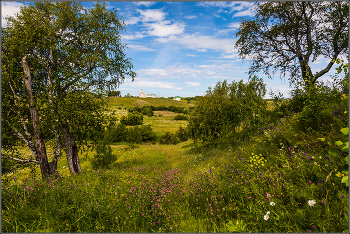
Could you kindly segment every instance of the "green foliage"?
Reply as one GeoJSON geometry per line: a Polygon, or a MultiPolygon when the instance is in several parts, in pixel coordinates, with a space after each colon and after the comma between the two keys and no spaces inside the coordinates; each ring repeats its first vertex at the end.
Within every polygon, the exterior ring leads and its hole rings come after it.
{"type": "Polygon", "coordinates": [[[188,116],[179,114],[180,115],[176,115],[174,118],[174,120],[188,120],[188,116]]]}
{"type": "Polygon", "coordinates": [[[187,141],[188,139],[188,134],[187,129],[185,129],[180,126],[178,131],[175,134],[176,137],[181,141],[187,141]]]}
{"type": "Polygon", "coordinates": [[[117,160],[117,156],[116,155],[112,153],[112,150],[110,146],[109,146],[104,142],[100,142],[96,147],[96,153],[93,159],[91,159],[91,163],[92,167],[94,170],[103,169],[111,169],[113,165],[113,163],[117,160]]]}
{"type": "Polygon", "coordinates": [[[121,123],[128,126],[142,125],[143,123],[143,115],[139,113],[134,111],[135,112],[130,113],[129,112],[127,116],[122,116],[120,122],[121,123]]]}
{"type": "Polygon", "coordinates": [[[142,134],[140,128],[138,126],[134,126],[136,127],[130,128],[128,129],[127,134],[126,141],[130,143],[134,143],[138,144],[142,143],[142,134]]]}
{"type": "Polygon", "coordinates": [[[108,91],[108,97],[121,97],[121,91],[108,91]]]}
{"type": "Polygon", "coordinates": [[[127,142],[132,143],[136,143],[138,144],[142,142],[153,142],[157,140],[157,137],[151,126],[152,125],[146,125],[131,127],[127,128],[125,124],[121,123],[116,126],[109,126],[106,130],[104,136],[104,140],[109,143],[127,142]]]}
{"type": "Polygon", "coordinates": [[[175,144],[179,143],[180,139],[174,134],[167,131],[165,134],[160,137],[159,142],[161,144],[175,144]]]}
{"type": "Polygon", "coordinates": [[[342,168],[338,168],[338,173],[336,174],[338,177],[342,177],[341,183],[345,183],[345,184],[348,188],[349,172],[349,157],[348,159],[349,153],[349,148],[348,144],[349,144],[348,140],[349,128],[347,127],[348,128],[343,128],[340,130],[344,136],[342,137],[344,141],[339,140],[333,143],[329,142],[327,143],[331,146],[336,146],[329,149],[328,153],[333,156],[338,156],[341,154],[345,154],[344,161],[343,160],[344,165],[342,168]]]}
{"type": "Polygon", "coordinates": [[[213,143],[219,140],[227,140],[232,141],[237,137],[245,138],[253,128],[257,132],[257,126],[261,125],[267,105],[266,101],[263,100],[266,90],[262,80],[255,76],[250,78],[248,83],[244,84],[242,79],[240,82],[232,82],[232,84],[227,84],[227,81],[217,83],[214,89],[209,88],[206,95],[202,98],[198,99],[196,107],[190,118],[188,127],[191,138],[209,143],[213,143]],[[238,128],[242,126],[243,128],[239,135],[237,134],[238,128]]]}
{"type": "Polygon", "coordinates": [[[144,106],[141,111],[141,114],[146,115],[149,117],[152,117],[154,114],[152,108],[148,106],[144,106]]]}

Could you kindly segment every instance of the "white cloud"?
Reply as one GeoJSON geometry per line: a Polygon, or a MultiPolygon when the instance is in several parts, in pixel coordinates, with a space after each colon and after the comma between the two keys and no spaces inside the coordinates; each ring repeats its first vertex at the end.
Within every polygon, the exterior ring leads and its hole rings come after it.
{"type": "Polygon", "coordinates": [[[213,6],[220,7],[226,7],[227,5],[227,3],[225,2],[201,2],[197,3],[197,5],[207,7],[213,6]]]}
{"type": "Polygon", "coordinates": [[[168,36],[181,34],[183,33],[185,28],[185,24],[177,22],[173,23],[169,20],[165,20],[166,13],[158,9],[149,9],[145,10],[137,10],[140,14],[140,19],[144,24],[145,27],[148,28],[148,33],[150,36],[163,37],[168,37],[168,36]]]}
{"type": "Polygon", "coordinates": [[[157,2],[146,2],[142,1],[140,2],[134,2],[135,5],[140,6],[142,5],[148,7],[155,4],[157,2]]]}
{"type": "Polygon", "coordinates": [[[131,40],[140,39],[144,37],[145,37],[145,35],[141,33],[136,33],[133,35],[121,35],[122,40],[131,40]]]}
{"type": "Polygon", "coordinates": [[[240,25],[241,24],[237,22],[233,22],[229,24],[228,27],[234,29],[239,29],[240,25]]]}
{"type": "Polygon", "coordinates": [[[159,37],[167,37],[173,35],[181,34],[184,32],[185,26],[183,23],[177,23],[169,24],[172,22],[168,21],[161,21],[163,22],[159,22],[145,25],[148,26],[149,30],[149,32],[148,30],[149,35],[159,37]]]}
{"type": "Polygon", "coordinates": [[[165,19],[165,17],[166,13],[162,12],[161,10],[155,9],[149,9],[145,10],[136,10],[140,13],[141,21],[144,22],[159,22],[165,19]]]}
{"type": "Polygon", "coordinates": [[[200,87],[201,85],[201,83],[199,82],[183,82],[186,84],[190,87],[200,87]]]}
{"type": "Polygon", "coordinates": [[[165,43],[168,42],[174,42],[184,46],[187,48],[202,52],[206,52],[208,50],[212,50],[221,52],[223,56],[232,56],[237,54],[237,50],[234,46],[236,41],[235,39],[228,39],[216,38],[212,36],[202,36],[195,34],[183,34],[185,35],[177,36],[170,36],[169,38],[155,39],[159,42],[165,43]]]}
{"type": "Polygon", "coordinates": [[[154,51],[154,49],[148,48],[149,47],[139,45],[127,44],[127,47],[132,50],[141,51],[154,51]]]}
{"type": "Polygon", "coordinates": [[[20,7],[23,6],[24,6],[24,4],[20,2],[10,2],[2,1],[1,6],[2,25],[2,26],[6,26],[7,22],[6,18],[4,17],[15,16],[17,12],[18,14],[20,11],[20,7]]]}
{"type": "Polygon", "coordinates": [[[255,12],[254,12],[249,9],[247,10],[235,13],[232,17],[247,16],[253,17],[255,14],[255,12]]]}
{"type": "Polygon", "coordinates": [[[188,15],[190,16],[186,16],[184,17],[188,19],[192,19],[199,18],[197,16],[193,15],[188,15]]]}
{"type": "Polygon", "coordinates": [[[125,24],[127,25],[131,25],[136,24],[140,21],[139,17],[132,17],[128,18],[126,21],[125,19],[125,24]]]}
{"type": "Polygon", "coordinates": [[[186,56],[193,57],[197,57],[197,55],[190,54],[186,54],[186,56]]]}
{"type": "Polygon", "coordinates": [[[135,82],[128,81],[123,84],[123,87],[130,87],[149,88],[166,89],[177,90],[181,90],[184,88],[178,87],[177,88],[176,83],[159,81],[156,81],[144,78],[138,78],[133,81],[135,82]]]}

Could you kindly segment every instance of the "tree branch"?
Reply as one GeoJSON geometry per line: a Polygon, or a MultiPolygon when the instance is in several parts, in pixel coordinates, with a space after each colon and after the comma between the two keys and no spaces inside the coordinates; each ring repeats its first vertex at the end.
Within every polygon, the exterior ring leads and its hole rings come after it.
{"type": "Polygon", "coordinates": [[[35,163],[39,163],[39,161],[33,160],[32,159],[26,160],[15,158],[8,155],[2,152],[1,151],[1,156],[4,156],[8,158],[9,159],[21,162],[22,164],[27,163],[33,162],[35,163]]]}

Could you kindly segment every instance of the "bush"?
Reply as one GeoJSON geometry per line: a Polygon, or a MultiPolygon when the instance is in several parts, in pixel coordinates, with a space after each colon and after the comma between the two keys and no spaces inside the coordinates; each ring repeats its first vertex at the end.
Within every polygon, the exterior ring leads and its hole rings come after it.
{"type": "Polygon", "coordinates": [[[141,114],[146,115],[149,117],[151,117],[155,114],[153,114],[153,109],[152,111],[151,107],[147,106],[144,106],[141,111],[141,114]]]}
{"type": "Polygon", "coordinates": [[[188,139],[188,135],[187,131],[180,126],[179,129],[175,134],[176,137],[181,141],[187,141],[188,139]]]}
{"type": "Polygon", "coordinates": [[[138,144],[142,143],[142,136],[140,128],[138,126],[134,126],[136,127],[130,128],[128,129],[127,134],[127,142],[130,143],[134,143],[138,144]]]}
{"type": "Polygon", "coordinates": [[[162,144],[175,144],[179,143],[179,138],[173,134],[169,132],[166,132],[165,134],[160,137],[159,143],[162,144]]]}
{"type": "Polygon", "coordinates": [[[128,126],[142,125],[143,121],[143,115],[139,113],[134,111],[135,112],[130,113],[129,112],[127,116],[122,116],[120,123],[124,124],[128,126]]]}
{"type": "Polygon", "coordinates": [[[142,138],[142,141],[156,141],[157,139],[157,137],[151,126],[152,125],[142,125],[140,129],[142,138]]]}
{"type": "Polygon", "coordinates": [[[188,116],[180,114],[178,116],[177,114],[174,118],[174,120],[188,120],[188,116]]]}
{"type": "Polygon", "coordinates": [[[113,164],[117,159],[117,157],[116,155],[112,153],[112,151],[111,147],[106,144],[106,142],[102,142],[96,146],[96,154],[92,160],[91,158],[91,164],[93,169],[96,170],[100,169],[100,168],[104,169],[108,169],[112,168],[113,164]]]}

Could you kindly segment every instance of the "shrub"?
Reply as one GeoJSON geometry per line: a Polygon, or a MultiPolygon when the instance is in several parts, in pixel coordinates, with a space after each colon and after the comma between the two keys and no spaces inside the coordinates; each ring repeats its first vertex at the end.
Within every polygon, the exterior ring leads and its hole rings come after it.
{"type": "Polygon", "coordinates": [[[100,142],[96,147],[96,155],[91,160],[91,164],[93,169],[96,170],[101,169],[99,168],[105,169],[109,168],[108,169],[112,168],[113,164],[117,159],[117,157],[116,155],[112,153],[112,151],[111,147],[106,144],[106,142],[100,142]]]}
{"type": "Polygon", "coordinates": [[[134,111],[135,112],[130,113],[129,112],[127,116],[122,116],[121,120],[120,121],[121,123],[126,125],[129,126],[142,125],[143,121],[143,115],[139,113],[134,111]]]}
{"type": "Polygon", "coordinates": [[[179,143],[179,138],[173,134],[169,132],[166,132],[165,134],[160,137],[159,143],[162,144],[175,144],[179,143]]]}
{"type": "Polygon", "coordinates": [[[142,125],[140,129],[142,138],[142,141],[156,141],[157,137],[151,126],[152,125],[142,125]]]}
{"type": "Polygon", "coordinates": [[[127,140],[126,139],[127,129],[125,124],[124,124],[121,123],[116,126],[117,127],[113,126],[108,127],[108,128],[104,137],[104,140],[109,143],[123,142],[127,140]]]}
{"type": "Polygon", "coordinates": [[[140,128],[138,126],[134,126],[136,127],[130,128],[128,129],[127,134],[127,142],[131,143],[135,143],[139,144],[142,143],[142,136],[140,128]]]}
{"type": "Polygon", "coordinates": [[[188,116],[180,114],[178,116],[177,114],[174,118],[174,120],[188,120],[188,116]]]}
{"type": "Polygon", "coordinates": [[[187,131],[180,126],[179,129],[175,134],[176,137],[179,138],[180,141],[187,141],[188,139],[188,135],[187,131]]]}
{"type": "Polygon", "coordinates": [[[153,114],[153,109],[152,111],[151,107],[147,106],[144,106],[141,111],[141,114],[146,115],[149,117],[151,117],[155,114],[153,114]]]}

